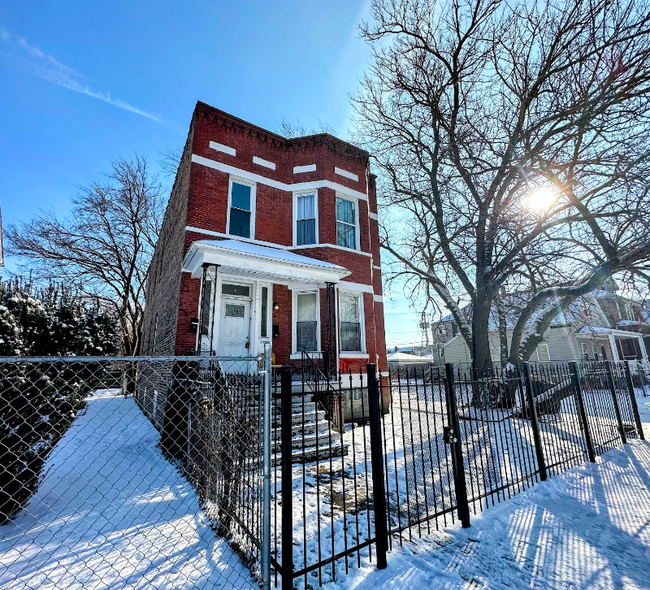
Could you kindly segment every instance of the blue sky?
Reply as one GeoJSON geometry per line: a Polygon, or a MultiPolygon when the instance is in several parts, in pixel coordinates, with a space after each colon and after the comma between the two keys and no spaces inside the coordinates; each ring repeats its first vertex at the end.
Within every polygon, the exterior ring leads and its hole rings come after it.
{"type": "MultiPolygon", "coordinates": [[[[76,187],[109,171],[111,159],[140,152],[154,164],[161,149],[182,147],[194,104],[199,99],[273,131],[285,120],[316,128],[321,120],[345,138],[350,130],[350,94],[354,92],[370,55],[364,42],[358,39],[357,22],[368,13],[369,0],[290,1],[240,2],[91,2],[74,0],[63,3],[21,2],[0,4],[0,198],[4,225],[31,218],[40,209],[53,209],[64,216],[76,187]]],[[[387,339],[390,344],[419,341],[415,317],[401,296],[386,303],[387,339]]],[[[17,268],[11,258],[6,264],[10,270],[17,268]]]]}

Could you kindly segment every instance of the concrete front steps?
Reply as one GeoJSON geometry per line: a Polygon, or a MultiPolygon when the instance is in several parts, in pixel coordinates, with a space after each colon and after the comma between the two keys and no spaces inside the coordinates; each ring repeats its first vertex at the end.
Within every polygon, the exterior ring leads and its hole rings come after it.
{"type": "MultiPolygon", "coordinates": [[[[312,394],[303,394],[292,396],[292,447],[291,451],[293,463],[304,463],[328,460],[333,457],[341,457],[348,454],[348,445],[343,443],[341,434],[333,429],[332,425],[325,417],[325,411],[317,407],[316,402],[312,401],[312,394]]],[[[281,433],[279,399],[272,423],[272,460],[274,465],[279,465],[281,460],[281,433]]]]}

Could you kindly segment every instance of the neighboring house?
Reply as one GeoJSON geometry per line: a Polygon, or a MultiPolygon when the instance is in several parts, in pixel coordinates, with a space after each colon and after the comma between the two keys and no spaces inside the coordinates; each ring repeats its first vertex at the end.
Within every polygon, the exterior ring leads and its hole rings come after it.
{"type": "Polygon", "coordinates": [[[260,355],[265,341],[271,341],[276,363],[299,365],[304,352],[317,357],[326,350],[336,368],[356,370],[370,361],[386,367],[386,358],[375,180],[370,171],[368,153],[327,133],[289,139],[256,126],[199,101],[196,106],[149,273],[143,333],[143,352],[150,355],[210,354],[224,356],[260,355]]]}
{"type": "MultiPolygon", "coordinates": [[[[531,361],[611,360],[648,360],[647,344],[650,333],[650,325],[643,313],[644,304],[618,295],[615,283],[610,281],[607,289],[598,290],[583,297],[558,316],[545,333],[544,338],[531,357],[531,361]]],[[[471,353],[450,314],[434,326],[438,354],[433,356],[437,362],[471,363],[471,353]]],[[[491,354],[494,361],[498,361],[500,357],[499,335],[496,321],[491,321],[489,338],[491,354]]],[[[512,333],[512,322],[508,321],[507,336],[509,345],[512,333]]]]}

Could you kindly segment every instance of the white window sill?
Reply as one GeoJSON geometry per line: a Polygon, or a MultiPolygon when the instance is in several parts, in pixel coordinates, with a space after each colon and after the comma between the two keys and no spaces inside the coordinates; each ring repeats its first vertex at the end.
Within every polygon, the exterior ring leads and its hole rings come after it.
{"type": "MultiPolygon", "coordinates": [[[[289,356],[290,360],[295,360],[302,359],[303,357],[301,352],[297,352],[299,353],[293,353],[289,356]]],[[[309,357],[317,359],[321,359],[322,355],[321,353],[312,352],[308,352],[309,357]]]]}
{"type": "Polygon", "coordinates": [[[369,354],[361,352],[341,352],[339,356],[339,358],[348,359],[369,359],[369,354]]]}

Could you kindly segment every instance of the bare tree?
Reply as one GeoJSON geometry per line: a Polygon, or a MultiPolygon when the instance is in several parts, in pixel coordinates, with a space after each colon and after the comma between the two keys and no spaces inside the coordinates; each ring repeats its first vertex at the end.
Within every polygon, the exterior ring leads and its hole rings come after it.
{"type": "Polygon", "coordinates": [[[174,178],[179,167],[183,151],[182,148],[168,146],[158,151],[158,159],[157,161],[163,176],[174,178]]]}
{"type": "Polygon", "coordinates": [[[647,2],[596,0],[506,2],[499,0],[373,0],[371,22],[361,24],[362,35],[373,47],[373,62],[354,101],[358,118],[358,139],[375,155],[380,171],[379,197],[386,208],[381,243],[398,265],[395,273],[410,276],[442,301],[454,317],[480,371],[492,367],[488,337],[490,316],[513,318],[514,327],[509,351],[501,325],[502,361],[527,360],[558,313],[579,297],[595,289],[615,273],[647,281],[650,256],[649,146],[650,14],[647,2]],[[508,309],[497,309],[509,301],[520,301],[508,309]]]}
{"type": "Polygon", "coordinates": [[[144,291],[148,268],[159,231],[163,208],[159,185],[148,171],[146,159],[136,155],[132,160],[120,159],[113,162],[113,171],[105,180],[81,187],[79,193],[72,199],[73,205],[70,216],[60,220],[54,212],[41,213],[30,221],[19,226],[9,226],[7,231],[8,251],[35,263],[42,276],[67,281],[78,286],[83,293],[96,297],[115,310],[119,319],[122,338],[121,353],[128,355],[139,354],[143,315],[144,291]]]}
{"type": "Polygon", "coordinates": [[[293,138],[324,133],[336,136],[336,134],[333,128],[327,122],[323,122],[319,118],[318,123],[315,127],[307,127],[298,119],[293,123],[283,119],[280,123],[278,131],[279,134],[287,138],[293,138]]]}

